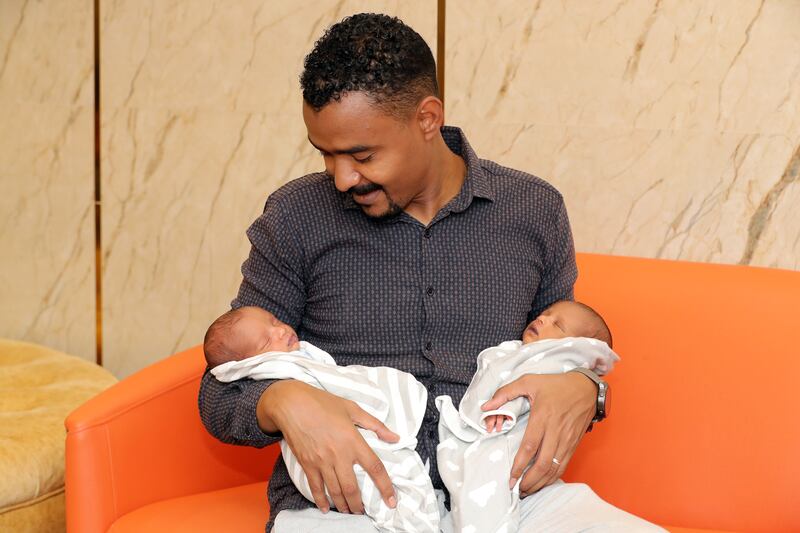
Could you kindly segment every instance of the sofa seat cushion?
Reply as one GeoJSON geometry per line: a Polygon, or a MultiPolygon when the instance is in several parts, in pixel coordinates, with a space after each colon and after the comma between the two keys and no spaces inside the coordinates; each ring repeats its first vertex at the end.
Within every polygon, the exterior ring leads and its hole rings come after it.
{"type": "MultiPolygon", "coordinates": [[[[142,507],[119,518],[109,529],[109,533],[138,533],[145,530],[151,533],[196,533],[226,531],[235,531],[239,533],[263,533],[268,518],[269,509],[266,497],[267,483],[262,482],[162,501],[142,507]]],[[[726,533],[721,531],[689,528],[667,527],[671,533],[726,533]]]]}
{"type": "Polygon", "coordinates": [[[69,413],[88,399],[116,382],[116,378],[105,369],[83,359],[30,343],[0,339],[0,470],[3,474],[0,485],[0,530],[11,522],[33,524],[44,518],[53,527],[52,517],[63,525],[64,489],[64,451],[66,432],[63,421],[69,413]]]}
{"type": "Polygon", "coordinates": [[[189,532],[193,533],[206,532],[234,531],[238,533],[263,533],[268,519],[269,509],[267,498],[267,482],[260,482],[252,484],[161,501],[142,507],[119,518],[111,526],[108,533],[139,533],[143,531],[150,533],[168,532],[173,533],[189,532]]]}

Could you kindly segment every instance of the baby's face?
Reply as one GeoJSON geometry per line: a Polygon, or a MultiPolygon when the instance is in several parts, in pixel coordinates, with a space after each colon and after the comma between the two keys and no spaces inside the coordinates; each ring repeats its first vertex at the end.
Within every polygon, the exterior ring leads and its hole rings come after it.
{"type": "Polygon", "coordinates": [[[551,306],[544,311],[532,322],[528,326],[524,332],[522,340],[524,344],[540,340],[587,336],[589,328],[586,312],[578,305],[572,302],[561,301],[551,306]]]}
{"type": "Polygon", "coordinates": [[[236,345],[241,357],[249,357],[272,351],[280,351],[285,352],[297,350],[299,346],[298,338],[292,328],[282,322],[270,320],[269,315],[258,309],[248,309],[234,326],[232,333],[236,338],[236,345]]]}

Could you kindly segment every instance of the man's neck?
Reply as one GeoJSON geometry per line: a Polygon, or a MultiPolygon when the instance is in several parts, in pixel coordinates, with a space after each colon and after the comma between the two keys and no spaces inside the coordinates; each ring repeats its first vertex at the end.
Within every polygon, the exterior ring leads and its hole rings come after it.
{"type": "Polygon", "coordinates": [[[430,168],[429,186],[420,197],[406,207],[405,212],[426,226],[430,223],[439,211],[461,191],[466,175],[466,165],[462,157],[452,152],[440,135],[435,141],[433,162],[430,168]]]}

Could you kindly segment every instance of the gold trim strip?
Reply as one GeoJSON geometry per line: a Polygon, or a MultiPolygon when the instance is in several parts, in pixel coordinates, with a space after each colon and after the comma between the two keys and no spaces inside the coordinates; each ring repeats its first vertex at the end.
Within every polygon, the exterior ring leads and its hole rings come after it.
{"type": "Polygon", "coordinates": [[[445,99],[445,34],[446,0],[438,0],[437,5],[437,52],[436,56],[437,70],[437,75],[440,92],[440,97],[443,103],[445,99]]]}
{"type": "Polygon", "coordinates": [[[101,134],[100,79],[100,11],[99,0],[94,0],[94,23],[93,27],[94,65],[94,198],[95,232],[95,286],[96,292],[95,303],[96,325],[96,364],[103,366],[102,315],[102,254],[101,223],[101,134]]]}

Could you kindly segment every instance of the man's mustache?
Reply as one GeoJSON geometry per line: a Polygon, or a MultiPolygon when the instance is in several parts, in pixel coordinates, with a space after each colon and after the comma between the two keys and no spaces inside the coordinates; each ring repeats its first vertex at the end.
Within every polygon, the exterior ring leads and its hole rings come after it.
{"type": "Polygon", "coordinates": [[[351,187],[348,191],[349,194],[358,195],[365,195],[383,188],[379,185],[374,183],[369,183],[363,185],[351,187]]]}

